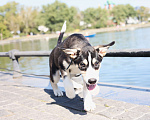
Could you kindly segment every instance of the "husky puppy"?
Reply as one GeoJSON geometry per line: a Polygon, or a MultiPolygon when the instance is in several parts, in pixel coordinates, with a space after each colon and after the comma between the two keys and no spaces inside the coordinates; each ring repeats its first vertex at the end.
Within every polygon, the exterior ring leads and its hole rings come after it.
{"type": "Polygon", "coordinates": [[[92,100],[92,95],[98,93],[99,88],[97,84],[99,80],[99,71],[101,64],[103,58],[106,54],[107,49],[115,43],[114,41],[106,45],[101,45],[93,47],[85,37],[81,34],[73,34],[69,36],[62,42],[63,35],[66,29],[66,20],[62,28],[60,35],[58,39],[57,45],[52,51],[50,55],[49,63],[50,67],[50,80],[53,91],[55,96],[63,96],[63,92],[59,89],[57,83],[59,82],[60,78],[60,72],[63,79],[64,89],[65,87],[66,96],[71,99],[75,97],[75,88],[79,89],[77,88],[83,87],[83,91],[84,105],[84,109],[87,111],[91,111],[95,109],[96,107],[93,101],[92,100]],[[82,84],[78,84],[72,77],[76,77],[78,80],[83,82],[83,86],[82,85],[82,84]]]}

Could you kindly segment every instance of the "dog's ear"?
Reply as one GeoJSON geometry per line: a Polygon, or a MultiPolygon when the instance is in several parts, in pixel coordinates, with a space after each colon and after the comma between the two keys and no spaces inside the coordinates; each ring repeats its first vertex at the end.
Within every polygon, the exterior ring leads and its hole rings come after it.
{"type": "Polygon", "coordinates": [[[94,46],[95,49],[99,54],[100,55],[103,57],[106,55],[106,51],[110,48],[109,47],[115,44],[115,41],[112,41],[112,42],[106,45],[104,45],[94,46]]]}
{"type": "Polygon", "coordinates": [[[80,52],[80,49],[79,48],[75,49],[71,49],[61,48],[64,52],[70,56],[70,58],[74,59],[78,57],[80,52]]]}

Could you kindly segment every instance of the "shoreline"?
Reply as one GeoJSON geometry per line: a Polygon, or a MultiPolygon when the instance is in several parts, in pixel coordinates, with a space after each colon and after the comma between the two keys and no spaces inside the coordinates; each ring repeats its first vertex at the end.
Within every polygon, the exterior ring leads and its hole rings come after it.
{"type": "MultiPolygon", "coordinates": [[[[129,25],[118,27],[110,27],[106,28],[94,29],[82,30],[78,32],[72,32],[75,33],[80,33],[85,35],[86,33],[90,34],[95,33],[110,32],[115,32],[129,30],[134,30],[140,28],[150,27],[150,23],[146,23],[148,24],[143,24],[129,25]]],[[[14,38],[9,38],[4,40],[0,40],[0,45],[8,44],[16,42],[28,41],[33,40],[31,41],[36,40],[46,40],[56,38],[60,37],[59,36],[58,34],[46,34],[44,35],[37,35],[29,36],[14,38]]],[[[68,36],[73,33],[69,32],[67,33],[66,34],[65,32],[64,37],[67,36],[68,36]]]]}

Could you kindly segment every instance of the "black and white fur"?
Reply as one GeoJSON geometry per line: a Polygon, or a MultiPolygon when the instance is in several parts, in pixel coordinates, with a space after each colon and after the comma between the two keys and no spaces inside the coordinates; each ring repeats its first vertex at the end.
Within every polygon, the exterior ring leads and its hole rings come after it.
{"type": "Polygon", "coordinates": [[[60,78],[60,72],[63,79],[64,89],[65,87],[66,96],[71,99],[75,97],[76,92],[74,88],[83,88],[84,108],[86,111],[90,111],[94,110],[96,106],[92,100],[92,95],[98,93],[99,88],[97,84],[99,80],[99,71],[103,57],[105,56],[107,49],[115,43],[114,41],[106,45],[101,45],[93,47],[91,45],[87,39],[81,34],[73,34],[68,37],[62,42],[63,35],[66,29],[66,21],[65,21],[60,34],[57,45],[52,51],[50,55],[50,62],[49,60],[50,68],[50,80],[53,91],[55,96],[63,96],[63,92],[59,89],[57,83],[59,82],[60,78]],[[75,78],[75,76],[81,74],[82,78],[81,76],[75,78]],[[79,81],[83,83],[83,85],[78,83],[79,81]],[[77,83],[75,79],[77,79],[77,83]]]}

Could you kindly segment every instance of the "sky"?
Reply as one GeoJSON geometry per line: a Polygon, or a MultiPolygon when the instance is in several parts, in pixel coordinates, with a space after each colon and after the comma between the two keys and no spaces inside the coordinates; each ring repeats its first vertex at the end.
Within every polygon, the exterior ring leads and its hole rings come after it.
{"type": "MultiPolygon", "coordinates": [[[[105,4],[107,0],[57,0],[64,3],[66,3],[70,8],[70,6],[74,6],[78,8],[80,9],[78,10],[82,10],[81,11],[86,9],[90,7],[97,8],[98,6],[102,6],[100,7],[104,8],[104,4],[105,4]]],[[[20,5],[31,6],[38,7],[42,7],[42,5],[50,4],[54,2],[56,0],[0,0],[0,6],[2,6],[6,4],[8,2],[14,1],[20,4],[20,5]]],[[[121,4],[130,4],[134,7],[138,6],[142,6],[149,7],[150,9],[150,0],[112,0],[116,5],[121,4]]]]}

